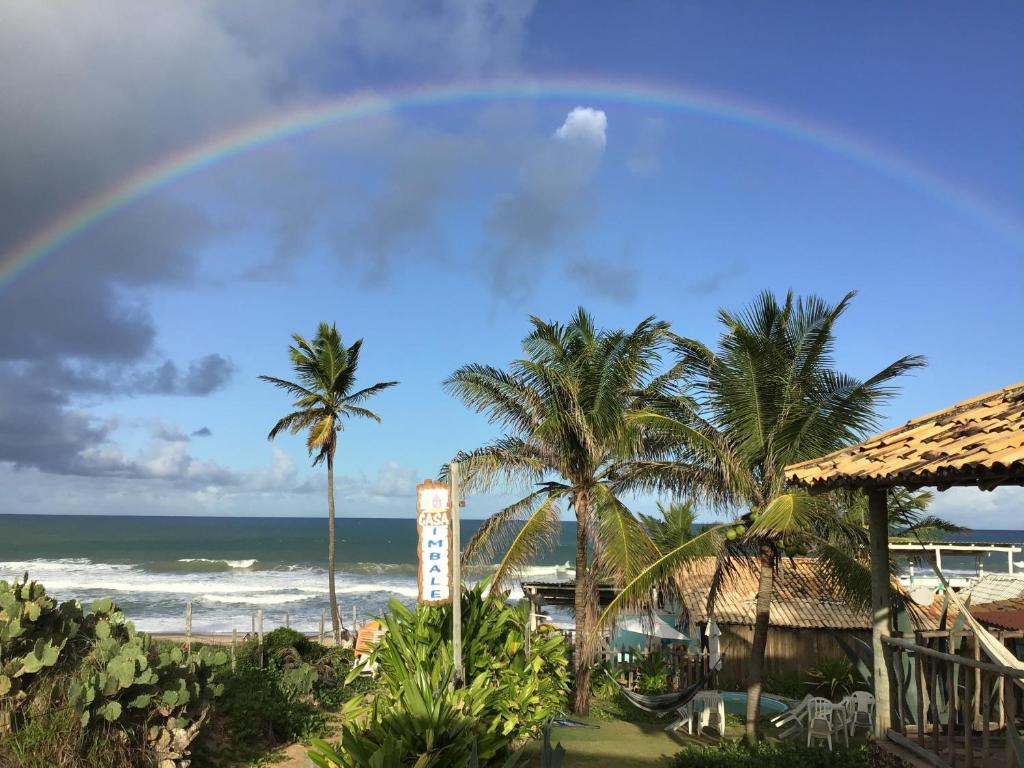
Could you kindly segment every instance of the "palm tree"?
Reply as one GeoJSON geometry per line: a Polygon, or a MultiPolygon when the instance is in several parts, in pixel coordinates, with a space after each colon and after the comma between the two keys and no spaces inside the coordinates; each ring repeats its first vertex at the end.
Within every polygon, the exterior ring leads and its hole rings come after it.
{"type": "Polygon", "coordinates": [[[530,490],[524,497],[485,520],[467,547],[465,561],[491,563],[500,556],[492,595],[542,549],[557,541],[563,507],[573,510],[577,524],[575,597],[576,641],[574,652],[576,712],[587,712],[593,651],[590,631],[596,617],[598,576],[625,583],[657,556],[657,547],[619,496],[630,487],[617,478],[634,463],[662,458],[657,445],[646,438],[647,427],[628,417],[645,409],[649,401],[676,396],[672,376],[660,371],[662,350],[667,340],[668,326],[649,317],[630,331],[597,330],[593,318],[580,307],[567,326],[531,318],[533,330],[522,342],[524,358],[512,362],[507,370],[476,363],[459,368],[445,382],[446,389],[475,411],[487,413],[491,422],[501,425],[507,433],[490,443],[456,457],[467,476],[467,485],[482,490],[498,482],[530,490]]]}
{"type": "Polygon", "coordinates": [[[719,479],[734,507],[744,512],[737,521],[710,529],[666,554],[628,584],[602,617],[602,621],[672,576],[687,560],[715,546],[719,554],[718,585],[740,557],[759,570],[746,721],[747,739],[755,740],[775,573],[782,555],[813,547],[836,586],[848,591],[870,592],[870,579],[859,556],[868,542],[859,517],[847,514],[830,499],[785,490],[784,466],[820,456],[856,441],[879,426],[878,406],[894,394],[893,379],[925,363],[919,356],[902,357],[863,382],[833,368],[834,326],[855,294],[849,293],[835,307],[816,297],[795,300],[791,292],[781,304],[771,293],[763,293],[739,316],[722,310],[718,317],[726,328],[715,351],[691,339],[677,338],[684,382],[692,399],[662,402],[633,418],[679,440],[680,460],[661,467],[646,466],[644,472],[670,483],[699,467],[719,479]]]}
{"type": "Polygon", "coordinates": [[[662,554],[671,551],[693,538],[697,514],[693,500],[673,500],[666,505],[659,501],[657,507],[660,517],[640,513],[639,518],[647,533],[662,554]]]}
{"type": "Polygon", "coordinates": [[[373,395],[398,383],[394,381],[382,382],[353,392],[362,342],[361,338],[346,348],[335,326],[321,322],[311,343],[298,334],[292,334],[293,343],[289,348],[289,355],[297,382],[264,375],[259,377],[294,396],[293,411],[277,421],[267,436],[272,441],[283,429],[295,434],[307,429],[306,449],[313,458],[313,466],[327,462],[328,535],[328,568],[329,596],[335,642],[341,642],[341,620],[336,597],[335,574],[335,534],[334,459],[338,438],[347,418],[358,417],[382,421],[378,415],[360,405],[373,395]]]}

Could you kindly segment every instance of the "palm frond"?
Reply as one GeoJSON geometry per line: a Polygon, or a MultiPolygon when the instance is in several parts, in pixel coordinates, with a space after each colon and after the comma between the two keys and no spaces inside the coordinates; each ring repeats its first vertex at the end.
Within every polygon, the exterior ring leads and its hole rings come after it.
{"type": "Polygon", "coordinates": [[[596,626],[602,627],[611,622],[618,614],[636,607],[645,607],[649,605],[652,590],[670,583],[677,577],[684,579],[687,566],[697,560],[711,556],[717,556],[723,549],[726,531],[731,527],[728,523],[712,526],[670,551],[665,553],[623,585],[619,592],[600,615],[596,626]]]}
{"type": "Polygon", "coordinates": [[[618,585],[628,581],[640,573],[660,556],[660,551],[643,525],[623,503],[606,486],[600,485],[593,488],[593,509],[596,525],[594,538],[597,558],[607,570],[604,576],[618,585]]]}

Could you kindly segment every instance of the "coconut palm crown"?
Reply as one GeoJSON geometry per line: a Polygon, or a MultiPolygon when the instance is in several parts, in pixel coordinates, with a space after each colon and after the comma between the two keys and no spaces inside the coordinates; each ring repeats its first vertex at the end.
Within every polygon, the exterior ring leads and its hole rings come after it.
{"type": "Polygon", "coordinates": [[[483,491],[497,483],[526,491],[524,496],[484,522],[467,547],[466,562],[499,563],[494,579],[496,588],[505,583],[543,549],[557,542],[562,510],[572,510],[577,521],[575,607],[577,633],[574,660],[576,677],[575,710],[587,711],[592,650],[588,637],[597,613],[597,577],[622,584],[633,577],[657,556],[658,549],[620,497],[632,487],[621,478],[631,464],[663,457],[657,440],[648,440],[648,428],[628,415],[645,411],[650,401],[677,396],[671,372],[662,371],[662,354],[668,338],[668,325],[649,317],[631,330],[598,330],[592,317],[581,307],[566,325],[531,318],[532,332],[522,342],[524,357],[512,362],[507,369],[473,363],[459,368],[444,383],[448,391],[504,429],[505,434],[487,445],[456,456],[471,488],[483,491]]]}
{"type": "Polygon", "coordinates": [[[362,405],[373,395],[398,383],[394,381],[381,382],[354,392],[362,340],[358,340],[346,348],[335,326],[321,322],[311,342],[296,333],[288,353],[297,380],[292,381],[264,375],[259,377],[294,396],[293,410],[275,423],[267,437],[271,441],[284,430],[294,434],[305,431],[307,450],[313,458],[313,467],[326,462],[328,475],[327,489],[328,503],[328,581],[333,630],[336,642],[340,642],[341,620],[336,598],[335,575],[335,534],[334,459],[339,436],[348,418],[366,418],[381,422],[380,416],[362,405]]]}
{"type": "Polygon", "coordinates": [[[855,294],[849,293],[834,307],[816,297],[797,299],[790,292],[782,303],[766,291],[743,313],[719,312],[725,330],[714,350],[692,339],[676,338],[684,386],[691,399],[661,402],[631,418],[680,441],[676,461],[645,465],[643,472],[670,482],[701,465],[708,476],[716,476],[739,518],[726,525],[714,527],[666,553],[630,581],[604,613],[602,621],[648,594],[652,586],[685,577],[685,565],[691,558],[717,551],[719,566],[708,601],[712,613],[716,589],[740,559],[760,573],[748,692],[747,736],[756,740],[756,727],[775,573],[781,556],[813,551],[820,559],[827,578],[853,599],[863,602],[870,598],[870,576],[861,559],[868,541],[859,515],[850,514],[849,499],[817,497],[785,488],[784,466],[823,455],[860,440],[879,426],[878,407],[895,393],[892,380],[925,363],[919,356],[903,356],[864,381],[835,370],[832,356],[835,343],[834,326],[855,294]]]}

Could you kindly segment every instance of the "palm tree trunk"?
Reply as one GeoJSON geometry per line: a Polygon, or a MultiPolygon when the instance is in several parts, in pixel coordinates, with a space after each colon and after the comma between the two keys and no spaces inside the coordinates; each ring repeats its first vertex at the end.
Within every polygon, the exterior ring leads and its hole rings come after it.
{"type": "Polygon", "coordinates": [[[758,740],[758,722],[763,681],[765,657],[770,623],[770,611],[774,588],[774,560],[770,549],[765,547],[761,550],[759,580],[755,608],[756,612],[750,659],[750,676],[748,680],[745,734],[748,743],[753,744],[758,740]]]}
{"type": "Polygon", "coordinates": [[[886,489],[873,489],[868,492],[869,512],[869,549],[871,566],[871,582],[873,622],[872,626],[873,672],[873,690],[876,702],[873,729],[874,737],[879,740],[885,738],[891,726],[890,681],[889,677],[890,663],[886,656],[884,640],[891,635],[891,603],[892,577],[890,569],[890,555],[888,547],[888,529],[889,521],[886,489]]]}
{"type": "Polygon", "coordinates": [[[574,500],[577,521],[575,587],[575,612],[576,616],[574,654],[575,689],[574,712],[580,715],[586,715],[589,708],[589,695],[591,666],[590,651],[592,646],[589,635],[592,626],[594,593],[588,561],[589,499],[585,492],[578,493],[574,500]]]}
{"type": "Polygon", "coordinates": [[[334,484],[333,452],[328,452],[327,465],[328,480],[327,487],[329,522],[328,551],[328,569],[329,597],[333,632],[336,645],[341,642],[340,623],[340,615],[336,596],[335,573],[335,517],[334,484]]]}

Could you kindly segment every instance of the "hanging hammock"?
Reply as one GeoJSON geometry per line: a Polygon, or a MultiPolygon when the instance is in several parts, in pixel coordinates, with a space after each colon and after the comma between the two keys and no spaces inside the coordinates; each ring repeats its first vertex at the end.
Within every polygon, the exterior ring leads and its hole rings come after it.
{"type": "Polygon", "coordinates": [[[680,691],[662,694],[648,695],[637,693],[624,686],[605,669],[605,673],[627,700],[636,707],[642,710],[656,715],[660,717],[670,713],[687,704],[701,690],[705,688],[710,678],[710,675],[680,691]]]}
{"type": "MultiPolygon", "coordinates": [[[[948,582],[931,558],[926,558],[942,585],[946,596],[957,608],[967,624],[971,627],[981,645],[991,658],[1003,666],[1017,670],[1024,671],[1024,663],[1013,654],[1007,647],[972,616],[967,606],[957,593],[950,587],[948,582]]],[[[1024,680],[1017,678],[1011,678],[1019,687],[1024,688],[1024,680]]]]}

